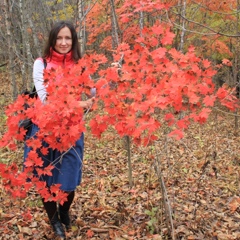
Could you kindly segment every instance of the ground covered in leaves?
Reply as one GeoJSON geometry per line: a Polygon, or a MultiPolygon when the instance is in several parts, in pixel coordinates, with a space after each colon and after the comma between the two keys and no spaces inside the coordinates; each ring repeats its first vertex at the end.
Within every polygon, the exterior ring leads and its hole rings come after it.
{"type": "MultiPolygon", "coordinates": [[[[215,110],[207,124],[203,125],[194,125],[187,131],[184,140],[178,141],[166,137],[167,128],[163,128],[159,133],[160,140],[148,147],[138,147],[131,145],[131,155],[133,174],[133,187],[129,188],[126,142],[115,135],[110,129],[100,140],[93,137],[87,131],[85,141],[85,153],[83,175],[83,182],[76,192],[75,199],[71,210],[72,222],[72,229],[67,234],[69,239],[111,239],[120,240],[127,239],[132,240],[139,239],[182,239],[195,240],[199,239],[226,240],[240,239],[240,198],[239,194],[240,184],[240,139],[235,133],[234,116],[215,110]]],[[[0,180],[0,239],[54,239],[46,214],[43,210],[41,200],[34,192],[30,192],[26,199],[12,199],[4,190],[0,180]]],[[[13,161],[18,162],[21,166],[22,158],[22,143],[20,143],[18,152],[11,152],[6,149],[0,149],[0,161],[7,163],[13,161]]],[[[5,132],[3,108],[10,99],[6,85],[1,86],[0,104],[1,108],[0,122],[0,133],[5,132]]]]}

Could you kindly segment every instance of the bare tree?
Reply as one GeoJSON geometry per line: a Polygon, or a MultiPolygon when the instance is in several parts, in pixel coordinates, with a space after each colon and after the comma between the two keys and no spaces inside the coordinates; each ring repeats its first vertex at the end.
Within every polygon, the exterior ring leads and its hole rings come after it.
{"type": "Polygon", "coordinates": [[[28,31],[31,31],[31,29],[29,28],[27,16],[28,16],[27,2],[29,1],[25,0],[19,0],[19,7],[21,22],[20,28],[22,36],[22,50],[23,48],[21,63],[22,80],[24,89],[27,89],[29,84],[32,83],[31,77],[32,75],[33,58],[32,57],[30,45],[30,40],[28,31]]]}
{"type": "Polygon", "coordinates": [[[88,1],[87,2],[84,0],[77,0],[77,12],[75,22],[77,23],[78,27],[78,37],[80,44],[81,50],[81,54],[84,55],[86,50],[87,36],[87,26],[86,19],[88,14],[96,4],[98,0],[88,1]]]}
{"type": "MultiPolygon", "coordinates": [[[[240,37],[238,37],[237,36],[236,42],[236,48],[235,56],[233,62],[233,79],[236,87],[237,93],[237,97],[240,98],[240,69],[239,71],[240,65],[240,45],[239,40],[240,42],[240,37]]],[[[236,35],[238,35],[240,36],[240,23],[239,25],[240,17],[240,12],[239,14],[240,8],[240,0],[236,0],[237,2],[237,10],[238,8],[236,19],[237,19],[236,24],[236,35]]],[[[238,120],[239,118],[236,112],[235,121],[235,133],[236,137],[238,134],[239,125],[238,120]]]]}
{"type": "Polygon", "coordinates": [[[7,36],[6,34],[7,45],[8,47],[7,49],[9,62],[8,66],[12,89],[13,98],[14,100],[17,96],[16,77],[14,73],[14,59],[13,44],[14,46],[12,35],[13,37],[11,30],[10,16],[12,13],[12,6],[13,8],[12,1],[10,0],[4,0],[4,4],[3,5],[4,8],[5,22],[7,36]]]}
{"type": "Polygon", "coordinates": [[[115,49],[119,44],[119,29],[117,17],[116,13],[115,8],[114,0],[108,0],[110,1],[111,9],[111,16],[112,32],[112,48],[115,49]]]}

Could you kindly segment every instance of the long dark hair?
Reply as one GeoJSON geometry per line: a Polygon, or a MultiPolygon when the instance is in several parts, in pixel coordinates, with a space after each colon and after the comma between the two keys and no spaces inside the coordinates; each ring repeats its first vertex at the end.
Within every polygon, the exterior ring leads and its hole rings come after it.
{"type": "Polygon", "coordinates": [[[78,39],[76,30],[75,29],[72,23],[68,21],[60,21],[56,23],[55,23],[52,28],[49,34],[48,40],[45,47],[43,54],[43,58],[51,58],[51,49],[54,49],[55,43],[56,45],[57,36],[60,30],[65,27],[68,27],[71,33],[72,37],[72,57],[75,62],[77,62],[81,57],[81,56],[78,39]]]}

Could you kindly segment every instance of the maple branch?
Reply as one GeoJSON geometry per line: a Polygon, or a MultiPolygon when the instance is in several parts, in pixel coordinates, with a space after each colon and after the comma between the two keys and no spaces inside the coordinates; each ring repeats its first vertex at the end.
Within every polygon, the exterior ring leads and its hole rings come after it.
{"type": "Polygon", "coordinates": [[[8,64],[8,62],[1,64],[0,67],[2,67],[8,64]]]}
{"type": "MultiPolygon", "coordinates": [[[[235,15],[230,13],[218,12],[219,11],[212,10],[207,7],[200,4],[193,0],[191,1],[200,7],[200,8],[204,8],[204,9],[209,11],[210,12],[216,13],[222,15],[227,15],[225,16],[231,15],[235,15]]],[[[235,13],[237,14],[240,13],[240,11],[237,10],[235,13]]]]}
{"type": "MultiPolygon", "coordinates": [[[[178,16],[179,16],[186,21],[190,23],[192,23],[199,26],[204,28],[207,29],[213,33],[203,33],[195,31],[189,30],[188,31],[185,27],[184,30],[188,32],[200,34],[205,35],[219,35],[229,37],[240,37],[240,35],[235,35],[223,33],[219,31],[215,31],[215,30],[205,25],[195,21],[189,19],[185,17],[180,13],[175,13],[177,12],[171,11],[178,16]]],[[[168,20],[174,25],[178,27],[178,29],[182,29],[182,26],[179,25],[171,21],[167,13],[168,20]]]]}
{"type": "Polygon", "coordinates": [[[239,114],[227,112],[222,110],[217,107],[213,107],[214,110],[215,108],[215,110],[223,113],[228,115],[236,117],[240,117],[240,115],[239,114]]]}
{"type": "Polygon", "coordinates": [[[134,187],[133,186],[132,170],[131,157],[131,151],[130,147],[131,145],[130,141],[130,137],[128,134],[126,137],[125,135],[126,145],[127,150],[128,166],[128,175],[130,188],[134,187]]]}
{"type": "Polygon", "coordinates": [[[164,206],[165,208],[166,218],[170,226],[168,224],[168,228],[170,232],[171,230],[171,236],[173,240],[175,240],[174,227],[172,216],[173,216],[172,209],[170,205],[170,201],[168,197],[168,193],[167,192],[166,187],[163,176],[162,177],[161,166],[159,156],[157,153],[156,156],[154,163],[154,168],[161,186],[162,193],[164,206]]]}
{"type": "Polygon", "coordinates": [[[107,226],[102,226],[102,228],[93,228],[89,226],[85,226],[81,228],[81,230],[88,229],[90,229],[95,232],[102,233],[108,231],[109,231],[110,228],[119,230],[125,233],[127,233],[127,232],[126,230],[116,226],[112,225],[105,225],[107,226]]]}
{"type": "Polygon", "coordinates": [[[224,36],[229,37],[240,37],[240,35],[235,35],[223,33],[219,31],[216,31],[213,29],[200,23],[190,20],[186,18],[184,19],[187,20],[189,22],[193,23],[209,30],[213,32],[213,34],[224,36]]]}

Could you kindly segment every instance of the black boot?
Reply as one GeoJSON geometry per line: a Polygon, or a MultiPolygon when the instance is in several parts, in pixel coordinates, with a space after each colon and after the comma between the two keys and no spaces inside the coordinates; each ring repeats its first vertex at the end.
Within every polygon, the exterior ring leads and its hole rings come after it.
{"type": "Polygon", "coordinates": [[[65,201],[63,205],[59,205],[59,213],[61,222],[65,225],[67,231],[71,229],[71,223],[69,215],[69,210],[74,198],[75,192],[73,191],[69,193],[67,197],[67,201],[66,202],[65,201]]]}
{"type": "Polygon", "coordinates": [[[51,221],[51,223],[53,230],[56,236],[63,238],[61,239],[66,239],[66,235],[65,234],[64,229],[60,221],[59,220],[57,221],[52,223],[51,221]]]}
{"type": "Polygon", "coordinates": [[[65,225],[67,231],[70,230],[71,226],[71,223],[69,215],[69,211],[65,211],[60,208],[59,209],[59,213],[61,222],[65,225]]]}
{"type": "Polygon", "coordinates": [[[57,203],[53,201],[47,202],[46,203],[43,199],[43,204],[46,211],[48,215],[51,225],[56,236],[61,237],[61,239],[65,239],[66,238],[64,229],[61,222],[60,222],[57,209],[57,203]]]}

